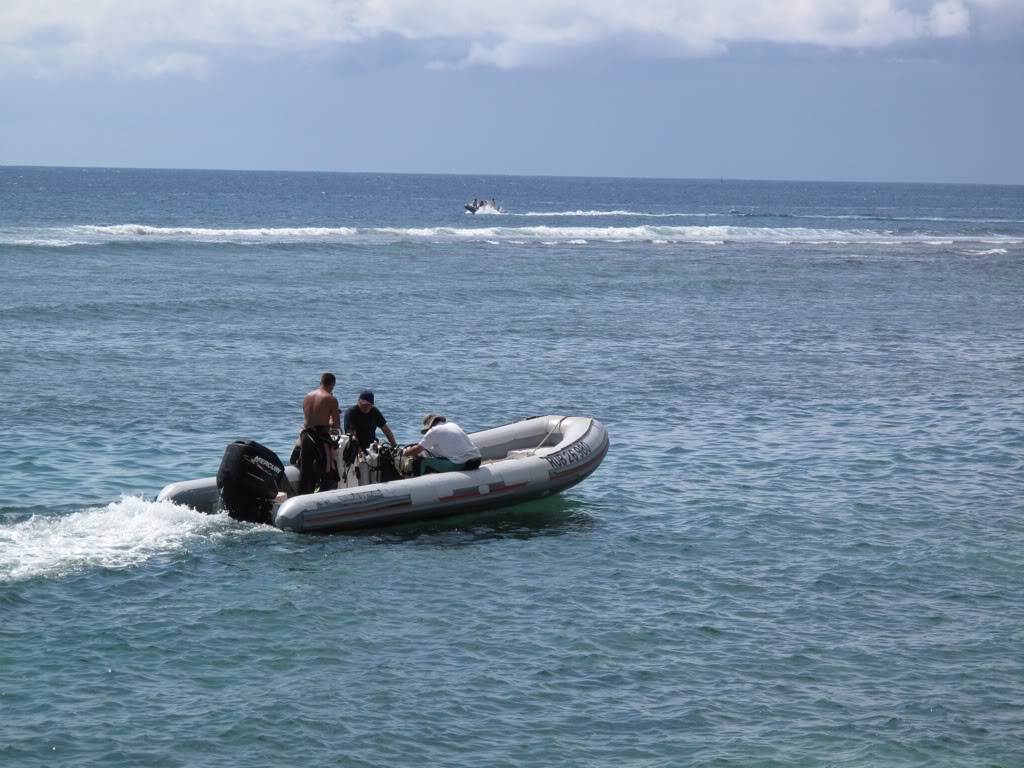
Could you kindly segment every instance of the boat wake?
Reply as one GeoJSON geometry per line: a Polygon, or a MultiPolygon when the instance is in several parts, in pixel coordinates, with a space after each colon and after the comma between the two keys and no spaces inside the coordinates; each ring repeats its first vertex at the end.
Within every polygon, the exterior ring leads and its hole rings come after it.
{"type": "Polygon", "coordinates": [[[547,212],[535,211],[507,214],[511,216],[555,218],[560,217],[576,217],[580,218],[593,217],[627,217],[650,218],[697,218],[725,216],[729,214],[711,212],[689,213],[656,213],[621,210],[604,211],[600,210],[577,210],[573,211],[553,211],[547,212]]]}
{"type": "Polygon", "coordinates": [[[102,508],[89,508],[62,516],[35,515],[25,520],[0,525],[0,583],[37,578],[59,578],[91,568],[122,569],[134,567],[158,557],[173,556],[204,540],[218,537],[227,533],[250,532],[262,529],[240,525],[225,515],[203,514],[171,502],[151,502],[138,497],[125,496],[119,501],[102,508]]]}

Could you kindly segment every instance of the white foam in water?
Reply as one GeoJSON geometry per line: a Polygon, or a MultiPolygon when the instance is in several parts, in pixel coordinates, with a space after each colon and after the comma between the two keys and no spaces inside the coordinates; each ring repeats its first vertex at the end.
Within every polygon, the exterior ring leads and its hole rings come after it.
{"type": "Polygon", "coordinates": [[[885,245],[896,244],[947,245],[953,242],[979,242],[989,244],[1022,244],[1024,239],[1006,236],[960,237],[936,239],[935,234],[921,233],[898,234],[865,229],[839,230],[795,227],[680,226],[587,227],[541,226],[523,227],[488,227],[466,228],[439,227],[423,228],[371,228],[358,230],[360,235],[386,235],[395,237],[466,240],[523,239],[539,241],[544,244],[582,240],[603,242],[616,241],[626,242],[663,240],[672,243],[736,242],[778,244],[842,244],[859,243],[885,245]]]}
{"type": "Polygon", "coordinates": [[[0,583],[39,577],[59,577],[88,568],[121,569],[139,565],[157,556],[179,551],[198,540],[232,529],[256,531],[263,527],[241,527],[225,515],[209,515],[169,502],[151,502],[138,497],[126,496],[104,508],[92,508],[60,517],[34,516],[23,522],[0,526],[0,583]]]}
{"type": "Polygon", "coordinates": [[[62,248],[88,244],[87,242],[79,240],[47,239],[38,238],[31,239],[15,240],[10,242],[11,245],[20,246],[36,246],[62,248]]]}
{"type": "Polygon", "coordinates": [[[981,256],[988,255],[1003,255],[1009,252],[1003,248],[991,248],[993,249],[977,250],[966,250],[963,252],[967,255],[981,256]]]}
{"type": "MultiPolygon", "coordinates": [[[[18,242],[29,240],[34,244],[64,247],[82,242],[99,243],[153,239],[210,242],[330,242],[336,240],[384,240],[481,241],[562,243],[585,240],[591,242],[746,243],[819,245],[824,244],[917,245],[943,246],[974,243],[992,246],[1021,245],[1024,241],[1020,236],[984,234],[941,234],[933,232],[900,233],[874,229],[828,229],[800,227],[688,226],[665,226],[651,225],[616,227],[580,226],[468,227],[360,227],[235,228],[221,229],[198,227],[153,227],[134,223],[108,226],[88,225],[33,231],[31,239],[20,233],[18,242]]],[[[0,232],[0,242],[9,242],[5,233],[0,232]]]]}
{"type": "Polygon", "coordinates": [[[157,227],[135,224],[105,226],[83,225],[71,229],[86,233],[119,237],[142,237],[175,238],[183,236],[188,237],[217,238],[295,238],[300,239],[312,237],[316,238],[354,235],[358,230],[347,227],[256,228],[239,228],[221,229],[197,227],[157,227]]]}

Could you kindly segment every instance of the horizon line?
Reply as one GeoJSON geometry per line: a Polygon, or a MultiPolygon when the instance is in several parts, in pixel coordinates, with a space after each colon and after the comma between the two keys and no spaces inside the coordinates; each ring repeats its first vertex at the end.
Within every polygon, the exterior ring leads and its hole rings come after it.
{"type": "Polygon", "coordinates": [[[967,186],[1022,187],[1024,182],[903,181],[822,179],[783,179],[713,176],[706,177],[629,175],[625,176],[573,174],[553,174],[461,172],[377,171],[303,170],[264,168],[213,168],[157,166],[51,165],[30,164],[24,165],[11,165],[0,163],[0,170],[11,169],[89,170],[104,171],[175,171],[221,173],[266,173],[366,175],[487,177],[573,179],[643,180],[656,181],[742,182],[832,184],[934,185],[967,186]]]}

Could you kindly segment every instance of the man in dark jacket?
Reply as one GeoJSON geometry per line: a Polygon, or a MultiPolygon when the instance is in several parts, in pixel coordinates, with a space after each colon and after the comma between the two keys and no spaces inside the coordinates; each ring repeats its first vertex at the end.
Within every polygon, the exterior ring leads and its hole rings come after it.
{"type": "Polygon", "coordinates": [[[376,440],[376,429],[379,427],[387,438],[392,447],[397,447],[397,442],[383,415],[374,405],[374,392],[365,389],[359,396],[357,403],[346,410],[344,416],[344,430],[346,434],[354,436],[362,450],[366,450],[376,440]]]}

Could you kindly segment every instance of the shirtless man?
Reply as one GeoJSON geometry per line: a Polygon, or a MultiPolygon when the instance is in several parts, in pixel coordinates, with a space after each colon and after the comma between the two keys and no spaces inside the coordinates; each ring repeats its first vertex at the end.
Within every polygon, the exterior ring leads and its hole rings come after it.
{"type": "Polygon", "coordinates": [[[335,489],[339,481],[335,454],[337,443],[333,436],[339,433],[341,424],[339,403],[332,393],[336,382],[336,377],[330,372],[321,375],[319,388],[306,394],[303,401],[304,424],[298,438],[299,448],[298,464],[300,472],[298,493],[303,494],[335,489]]]}
{"type": "Polygon", "coordinates": [[[332,394],[336,381],[334,374],[328,372],[321,376],[319,388],[306,394],[303,401],[304,427],[328,427],[333,431],[340,431],[341,426],[340,415],[340,407],[338,401],[332,394]]]}

